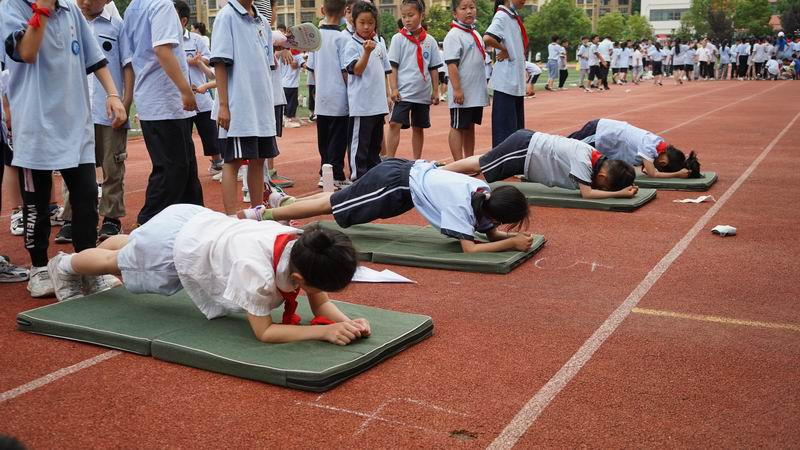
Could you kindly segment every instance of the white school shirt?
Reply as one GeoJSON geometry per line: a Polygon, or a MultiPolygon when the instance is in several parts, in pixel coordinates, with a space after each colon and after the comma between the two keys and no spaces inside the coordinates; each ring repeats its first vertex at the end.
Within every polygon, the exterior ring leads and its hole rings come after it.
{"type": "Polygon", "coordinates": [[[466,239],[473,240],[475,231],[486,232],[496,227],[490,221],[485,220],[478,224],[471,204],[472,194],[480,190],[490,193],[490,188],[484,181],[458,173],[444,170],[438,167],[433,163],[418,159],[413,165],[409,174],[409,187],[413,203],[416,209],[429,223],[443,234],[458,239],[466,239]]]}
{"type": "MultiPolygon", "coordinates": [[[[281,67],[283,66],[283,62],[273,61],[274,65],[270,68],[270,75],[273,92],[273,106],[280,106],[285,105],[288,103],[283,89],[281,67]]],[[[282,121],[282,118],[278,119],[282,121]]]]}
{"type": "Polygon", "coordinates": [[[633,52],[632,61],[632,65],[635,67],[641,67],[643,64],[643,55],[641,51],[637,49],[633,52]]]}
{"type": "Polygon", "coordinates": [[[771,59],[766,62],[766,67],[768,72],[773,75],[777,75],[779,71],[779,66],[778,61],[774,59],[771,59]]]}
{"type": "MultiPolygon", "coordinates": [[[[3,95],[5,95],[7,89],[8,81],[10,74],[8,70],[2,70],[0,73],[0,101],[2,101],[3,95]]],[[[0,135],[3,141],[9,144],[8,133],[4,116],[4,110],[0,104],[0,135]]],[[[3,55],[0,55],[0,64],[4,65],[3,58],[4,53],[0,52],[3,55]]]]}
{"type": "Polygon", "coordinates": [[[131,63],[135,74],[134,100],[139,118],[146,121],[182,119],[194,116],[195,112],[183,111],[180,91],[161,67],[154,50],[156,46],[169,45],[177,60],[182,73],[188,79],[188,66],[182,46],[182,37],[183,33],[178,16],[171,0],[133,0],[126,9],[123,25],[123,45],[127,46],[131,61],[123,61],[123,64],[131,63]]]}
{"type": "Polygon", "coordinates": [[[713,43],[709,42],[706,45],[706,47],[707,51],[708,49],[710,61],[711,60],[715,61],[718,53],[718,49],[717,48],[713,43]]]}
{"type": "Polygon", "coordinates": [[[33,3],[26,0],[3,0],[0,4],[0,41],[6,44],[2,49],[6,66],[10,73],[6,95],[10,101],[14,150],[13,166],[43,170],[69,169],[82,164],[94,163],[94,134],[87,80],[87,75],[106,65],[106,60],[80,9],[72,1],[59,2],[51,12],[37,58],[37,63],[25,64],[17,51],[17,44],[27,30],[33,3]]]}
{"type": "Polygon", "coordinates": [[[684,64],[687,49],[683,49],[684,45],[679,45],[681,46],[676,46],[672,49],[671,53],[673,57],[672,62],[672,66],[680,66],[684,64]],[[680,54],[675,52],[680,51],[680,54]]]}
{"type": "Polygon", "coordinates": [[[653,162],[658,156],[658,148],[663,145],[664,139],[648,131],[634,126],[626,122],[609,119],[599,119],[595,136],[595,147],[610,159],[619,159],[637,166],[642,164],[641,158],[653,162]]]}
{"type": "MultiPolygon", "coordinates": [[[[113,16],[111,10],[106,8],[100,15],[88,23],[108,63],[108,68],[120,99],[123,97],[123,61],[129,58],[124,48],[120,45],[123,24],[122,20],[113,16]]],[[[111,126],[112,120],[107,116],[106,108],[107,94],[98,79],[93,74],[89,76],[90,83],[91,104],[93,123],[105,126],[111,126]]],[[[129,122],[125,122],[122,128],[130,128],[129,122]]]]}
{"type": "MultiPolygon", "coordinates": [[[[201,35],[188,31],[184,31],[183,38],[183,48],[187,58],[194,58],[197,54],[201,54],[205,60],[210,60],[211,53],[201,35]]],[[[205,73],[197,67],[188,65],[187,61],[188,69],[188,77],[190,84],[198,87],[208,81],[205,73]]],[[[195,93],[195,97],[197,105],[198,112],[207,112],[212,109],[213,99],[209,91],[203,93],[195,93]]]]}
{"type": "Polygon", "coordinates": [[[493,37],[504,44],[508,51],[509,59],[496,62],[491,75],[491,82],[494,90],[513,96],[523,97],[526,90],[524,45],[521,30],[516,20],[517,14],[513,10],[500,5],[485,33],[493,37]]]}
{"type": "Polygon", "coordinates": [[[664,57],[664,55],[661,50],[659,50],[654,46],[652,46],[648,48],[648,54],[650,57],[652,61],[657,62],[663,61],[664,57]]]}
{"type": "Polygon", "coordinates": [[[288,64],[284,64],[281,60],[280,65],[280,70],[282,78],[281,86],[285,88],[299,88],[299,74],[301,66],[305,62],[301,54],[295,54],[293,58],[298,67],[294,69],[288,64]]]}
{"type": "Polygon", "coordinates": [[[764,44],[756,43],[753,48],[753,62],[760,63],[766,61],[766,50],[764,44]]]}
{"type": "Polygon", "coordinates": [[[702,47],[696,50],[696,52],[697,58],[699,62],[708,62],[709,60],[709,54],[707,49],[703,47],[702,47]]]}
{"type": "MultiPolygon", "coordinates": [[[[265,20],[254,7],[255,16],[251,17],[245,8],[236,0],[230,0],[219,12],[216,17],[212,34],[211,63],[223,63],[227,69],[228,77],[228,105],[231,117],[228,131],[219,127],[219,138],[236,137],[270,137],[276,135],[276,123],[274,113],[274,101],[273,85],[270,67],[273,60],[271,31],[265,20]]],[[[219,110],[219,94],[215,100],[215,110],[219,110]]]]}
{"type": "MultiPolygon", "coordinates": [[[[584,70],[589,69],[591,57],[589,53],[591,47],[583,44],[579,48],[577,52],[576,56],[579,62],[579,69],[584,70]]],[[[595,59],[596,62],[596,56],[595,59]]]]}
{"type": "Polygon", "coordinates": [[[743,43],[738,45],[737,50],[737,54],[740,56],[749,56],[751,51],[751,44],[749,43],[743,43]]]}
{"type": "Polygon", "coordinates": [[[619,68],[620,66],[620,58],[622,51],[619,47],[616,47],[612,49],[611,58],[611,62],[610,67],[613,68],[619,68]]]}
{"type": "Polygon", "coordinates": [[[589,47],[588,56],[588,63],[589,67],[593,66],[597,66],[600,64],[600,60],[597,55],[599,53],[599,49],[597,44],[592,43],[589,47]]]}
{"type": "Polygon", "coordinates": [[[347,87],[342,74],[341,61],[344,54],[344,48],[351,36],[348,32],[346,37],[335,25],[322,24],[320,30],[322,43],[319,51],[312,52],[307,63],[307,69],[314,74],[316,84],[315,103],[315,114],[325,116],[333,116],[340,117],[347,116],[349,112],[348,108],[347,87]]]}
{"type": "Polygon", "coordinates": [[[603,57],[607,62],[611,61],[612,52],[614,47],[612,41],[608,39],[603,39],[598,45],[598,51],[603,57]]]}
{"type": "Polygon", "coordinates": [[[474,29],[469,32],[456,28],[451,28],[445,37],[444,42],[443,60],[448,64],[453,63],[457,65],[461,88],[464,94],[464,102],[460,105],[453,102],[454,94],[451,80],[448,80],[448,108],[460,108],[483,107],[487,106],[489,101],[485,60],[485,53],[480,52],[483,47],[483,41],[474,29]],[[477,43],[473,36],[478,37],[477,43]]]}
{"type": "Polygon", "coordinates": [[[348,85],[347,89],[349,110],[349,116],[354,117],[371,116],[388,114],[387,95],[385,81],[386,75],[392,72],[385,46],[373,38],[376,42],[376,46],[370,54],[367,66],[361,76],[353,74],[353,68],[358,60],[364,53],[363,43],[366,42],[356,34],[352,34],[344,49],[341,69],[348,71],[348,85]]]}
{"type": "Polygon", "coordinates": [[[730,63],[731,55],[730,48],[726,46],[725,46],[720,49],[720,64],[728,64],[730,63]]]}
{"type": "Polygon", "coordinates": [[[542,69],[535,63],[531,62],[526,62],[526,71],[528,75],[529,80],[534,76],[542,73],[542,69]]]}
{"type": "Polygon", "coordinates": [[[567,53],[566,49],[562,46],[559,45],[559,53],[558,64],[559,70],[563,70],[567,69],[567,53]]]}
{"type": "Polygon", "coordinates": [[[557,43],[552,42],[547,46],[548,52],[548,60],[553,60],[555,61],[559,59],[560,51],[560,45],[557,43]]]}
{"type": "Polygon", "coordinates": [[[429,34],[421,44],[423,60],[423,72],[420,71],[417,59],[417,46],[401,33],[397,33],[392,37],[388,53],[390,65],[397,70],[398,91],[402,101],[420,104],[431,104],[432,84],[430,71],[441,67],[442,63],[436,39],[429,34]]]}
{"type": "Polygon", "coordinates": [[[551,187],[555,186],[567,189],[579,189],[579,183],[591,185],[593,169],[591,156],[593,148],[584,142],[574,139],[538,132],[534,132],[529,143],[525,161],[525,175],[530,181],[539,183],[551,187]]]}
{"type": "Polygon", "coordinates": [[[695,49],[690,47],[687,51],[685,56],[684,57],[684,64],[687,65],[691,65],[695,63],[694,59],[696,55],[696,53],[695,49]]]}
{"type": "Polygon", "coordinates": [[[630,49],[626,48],[624,49],[620,49],[620,53],[618,58],[618,66],[621,68],[628,68],[630,65],[631,52],[630,49]]]}
{"type": "Polygon", "coordinates": [[[232,312],[243,310],[255,316],[266,316],[285,301],[277,289],[288,292],[296,289],[291,279],[290,256],[295,241],[286,244],[277,266],[277,274],[273,267],[274,245],[276,237],[280,234],[297,234],[299,230],[270,221],[240,220],[215,211],[208,210],[194,215],[181,229],[176,236],[173,253],[175,267],[182,285],[191,299],[208,319],[224,316],[232,312]]]}

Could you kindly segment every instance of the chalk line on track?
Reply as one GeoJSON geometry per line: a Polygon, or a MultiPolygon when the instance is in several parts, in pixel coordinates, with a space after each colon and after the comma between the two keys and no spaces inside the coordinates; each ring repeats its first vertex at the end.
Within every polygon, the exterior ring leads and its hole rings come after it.
{"type": "Polygon", "coordinates": [[[121,352],[112,350],[103,353],[70,366],[58,370],[30,382],[0,394],[0,403],[7,401],[51,383],[76,372],[95,365],[121,354],[121,352]]]}
{"type": "Polygon", "coordinates": [[[579,372],[601,346],[630,314],[632,310],[685,250],[709,221],[727,202],[749,177],[800,117],[798,112],[792,119],[764,149],[761,153],[725,192],[659,262],[650,271],[625,300],[585,342],[548,382],[526,403],[497,437],[487,448],[491,449],[511,449],[553,400],[579,372]]]}
{"type": "Polygon", "coordinates": [[[800,332],[800,325],[790,323],[768,322],[740,319],[728,317],[688,313],[684,313],[675,311],[659,310],[637,307],[632,309],[633,313],[644,315],[700,321],[717,323],[731,325],[747,326],[760,328],[781,329],[800,332]]]}

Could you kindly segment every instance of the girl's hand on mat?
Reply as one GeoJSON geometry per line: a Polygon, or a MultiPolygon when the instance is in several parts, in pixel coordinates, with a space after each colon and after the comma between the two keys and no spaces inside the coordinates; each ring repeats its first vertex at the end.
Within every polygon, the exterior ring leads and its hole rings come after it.
{"type": "Polygon", "coordinates": [[[331,343],[344,346],[361,336],[361,331],[358,326],[351,321],[346,321],[326,326],[328,327],[324,334],[324,340],[331,343]]]}
{"type": "Polygon", "coordinates": [[[453,102],[460,105],[463,104],[464,100],[464,93],[462,89],[457,89],[459,90],[454,90],[453,95],[453,102]]]}
{"type": "Polygon", "coordinates": [[[229,108],[227,104],[224,105],[220,104],[218,114],[217,122],[220,127],[226,130],[228,130],[230,123],[230,112],[229,108]]]}
{"type": "Polygon", "coordinates": [[[351,321],[359,326],[360,326],[361,332],[361,336],[362,338],[367,337],[371,335],[371,330],[369,322],[364,318],[356,318],[358,319],[354,319],[351,321]]]}
{"type": "Polygon", "coordinates": [[[688,179],[691,172],[689,171],[690,170],[685,168],[680,170],[675,173],[675,177],[679,178],[683,178],[688,179]]]}
{"type": "Polygon", "coordinates": [[[514,248],[518,251],[525,251],[529,250],[533,243],[533,236],[528,233],[520,233],[510,238],[514,243],[514,248]]]}

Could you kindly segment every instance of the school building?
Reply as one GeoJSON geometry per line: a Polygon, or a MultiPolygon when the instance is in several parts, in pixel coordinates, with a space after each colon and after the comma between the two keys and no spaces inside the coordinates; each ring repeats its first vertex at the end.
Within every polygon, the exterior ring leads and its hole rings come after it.
{"type": "Polygon", "coordinates": [[[654,34],[658,37],[665,37],[669,36],[680,27],[680,19],[682,14],[690,8],[691,0],[641,0],[641,15],[648,18],[654,29],[654,34]]]}

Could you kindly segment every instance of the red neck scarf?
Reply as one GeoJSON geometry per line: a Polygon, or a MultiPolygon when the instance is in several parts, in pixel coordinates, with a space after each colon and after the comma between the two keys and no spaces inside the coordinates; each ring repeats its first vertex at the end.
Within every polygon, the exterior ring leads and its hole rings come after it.
{"type": "Polygon", "coordinates": [[[421,74],[424,80],[426,80],[425,68],[422,48],[421,43],[425,41],[427,34],[424,28],[422,27],[418,38],[414,37],[413,33],[405,28],[401,28],[399,32],[409,40],[416,45],[416,51],[417,63],[421,74]]]}
{"type": "Polygon", "coordinates": [[[465,26],[455,21],[451,22],[451,28],[456,28],[470,34],[475,42],[477,48],[481,53],[483,59],[485,59],[485,52],[482,41],[474,31],[474,28],[465,27],[465,26]]]}
{"type": "Polygon", "coordinates": [[[592,152],[591,157],[592,167],[596,169],[599,169],[596,167],[598,162],[603,156],[604,155],[595,149],[593,149],[592,152]]]}
{"type": "MultiPolygon", "coordinates": [[[[298,306],[297,299],[300,289],[296,289],[290,292],[285,292],[277,288],[279,292],[284,299],[284,311],[282,320],[282,324],[287,325],[299,325],[301,321],[301,317],[296,312],[298,306]]],[[[288,243],[296,239],[296,235],[292,234],[281,234],[276,237],[274,246],[273,257],[273,269],[277,280],[277,267],[284,250],[288,243]]],[[[317,316],[311,321],[311,325],[325,325],[335,323],[323,316],[317,316]]]]}
{"type": "Polygon", "coordinates": [[[667,147],[667,143],[663,140],[657,144],[656,149],[658,155],[660,155],[665,152],[667,147]]]}
{"type": "Polygon", "coordinates": [[[529,42],[525,27],[521,18],[518,14],[512,12],[506,7],[501,5],[498,9],[503,11],[507,14],[515,19],[520,29],[522,37],[524,49],[524,51],[526,54],[529,42]]]}

